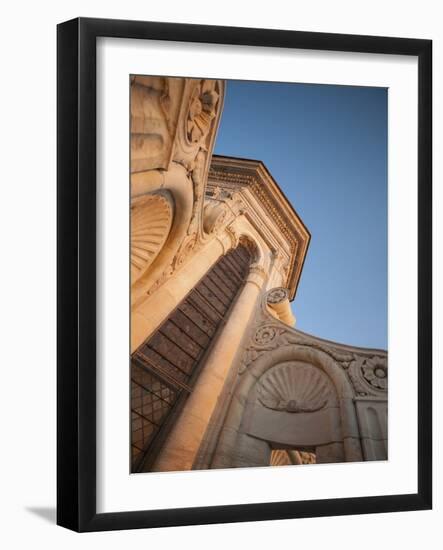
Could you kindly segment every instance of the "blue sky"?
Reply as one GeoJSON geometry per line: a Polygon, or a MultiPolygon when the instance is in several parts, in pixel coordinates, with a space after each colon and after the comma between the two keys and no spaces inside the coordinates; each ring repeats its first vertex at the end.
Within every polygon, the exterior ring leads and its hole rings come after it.
{"type": "Polygon", "coordinates": [[[387,349],[387,89],[377,88],[235,81],[228,81],[224,108],[215,148],[215,154],[255,159],[263,161],[311,232],[312,238],[298,290],[292,305],[297,321],[296,328],[321,337],[353,345],[387,349]]]}

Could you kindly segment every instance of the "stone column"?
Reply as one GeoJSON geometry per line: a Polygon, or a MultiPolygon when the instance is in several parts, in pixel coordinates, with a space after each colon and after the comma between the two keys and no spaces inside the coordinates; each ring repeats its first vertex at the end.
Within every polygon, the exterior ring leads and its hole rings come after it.
{"type": "Polygon", "coordinates": [[[252,265],[245,284],[230,314],[227,322],[220,334],[205,364],[194,389],[187,400],[184,408],[169,436],[154,466],[153,471],[181,471],[191,469],[204,435],[229,372],[262,290],[266,278],[266,274],[262,267],[252,265]]]}
{"type": "Polygon", "coordinates": [[[201,249],[182,267],[176,272],[158,289],[132,311],[131,316],[131,354],[155,331],[171,312],[223,254],[227,252],[232,246],[232,241],[228,234],[214,238],[201,249]]]}

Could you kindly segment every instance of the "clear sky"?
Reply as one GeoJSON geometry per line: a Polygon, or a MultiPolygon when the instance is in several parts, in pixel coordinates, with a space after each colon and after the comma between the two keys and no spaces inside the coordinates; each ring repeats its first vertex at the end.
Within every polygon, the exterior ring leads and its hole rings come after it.
{"type": "Polygon", "coordinates": [[[263,161],[310,231],[312,237],[297,294],[292,305],[297,321],[296,328],[324,338],[353,345],[387,349],[387,89],[380,88],[232,81],[228,81],[224,108],[215,148],[215,154],[255,159],[263,161]]]}

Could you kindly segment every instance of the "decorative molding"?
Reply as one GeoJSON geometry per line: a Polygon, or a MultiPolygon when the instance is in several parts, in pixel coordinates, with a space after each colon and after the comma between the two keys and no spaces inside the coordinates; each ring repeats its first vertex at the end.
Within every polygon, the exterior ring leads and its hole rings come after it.
{"type": "Polygon", "coordinates": [[[216,234],[222,227],[227,218],[229,210],[228,206],[224,202],[218,201],[211,201],[205,204],[203,216],[203,227],[205,234],[216,234]]]}
{"type": "Polygon", "coordinates": [[[349,366],[348,371],[349,376],[357,392],[358,396],[375,396],[386,395],[388,388],[388,379],[387,356],[382,356],[377,354],[370,357],[363,357],[355,355],[353,360],[349,366]]]}
{"type": "Polygon", "coordinates": [[[309,233],[295,212],[289,204],[268,172],[261,162],[238,159],[230,159],[226,157],[213,157],[210,168],[207,189],[208,196],[220,196],[219,188],[223,188],[224,193],[234,192],[239,189],[245,188],[249,189],[259,203],[274,222],[290,249],[290,258],[282,261],[282,273],[286,280],[286,285],[290,291],[290,299],[293,298],[297,286],[310,237],[309,233]]]}
{"type": "Polygon", "coordinates": [[[275,341],[277,337],[281,333],[278,328],[271,325],[264,325],[266,326],[259,327],[256,331],[253,338],[254,342],[259,346],[267,346],[271,343],[275,341]]]}
{"type": "Polygon", "coordinates": [[[251,174],[238,173],[233,166],[232,171],[222,171],[213,165],[217,162],[214,158],[209,171],[210,180],[217,182],[216,186],[225,185],[230,184],[234,189],[240,187],[248,187],[261,203],[266,211],[272,218],[290,245],[293,255],[296,255],[299,244],[306,239],[294,225],[293,221],[288,218],[282,210],[278,202],[272,195],[268,187],[263,182],[259,176],[255,171],[251,174]]]}
{"type": "Polygon", "coordinates": [[[367,360],[362,367],[362,371],[364,379],[372,386],[379,389],[383,390],[387,390],[387,377],[388,375],[387,370],[386,359],[379,357],[372,357],[371,359],[367,360]]]}
{"type": "Polygon", "coordinates": [[[194,233],[185,238],[182,243],[177,253],[172,264],[173,271],[179,269],[196,250],[198,241],[197,234],[194,233]]]}
{"type": "Polygon", "coordinates": [[[169,264],[162,273],[149,288],[146,292],[146,295],[149,296],[151,295],[162,286],[162,284],[166,282],[171,276],[173,274],[174,270],[171,264],[169,264]]]}
{"type": "Polygon", "coordinates": [[[186,79],[188,94],[188,104],[177,134],[173,159],[177,163],[183,165],[191,178],[193,189],[193,204],[191,218],[187,232],[187,236],[196,235],[196,243],[202,243],[206,241],[203,225],[204,199],[208,177],[209,165],[217,127],[220,119],[224,96],[224,82],[220,80],[202,79],[186,79]]]}
{"type": "MultiPolygon", "coordinates": [[[[151,278],[144,278],[147,288],[143,288],[139,280],[139,289],[149,296],[157,289],[184,263],[200,244],[207,242],[203,228],[203,207],[210,160],[223,104],[225,83],[221,80],[163,77],[137,76],[131,78],[131,170],[136,181],[155,182],[172,192],[180,208],[180,216],[185,210],[186,216],[174,230],[174,242],[170,250],[170,257],[162,255],[163,265],[156,265],[151,278]],[[179,179],[175,178],[179,165],[183,168],[179,179]],[[184,211],[183,204],[187,206],[184,211]]],[[[221,219],[216,225],[215,230],[220,227],[221,219]]]]}
{"type": "MultiPolygon", "coordinates": [[[[263,307],[252,329],[241,357],[238,371],[241,376],[249,367],[255,361],[264,354],[285,346],[300,346],[313,348],[329,355],[346,373],[355,391],[355,396],[373,396],[386,398],[388,374],[387,367],[387,353],[380,350],[375,350],[351,347],[325,341],[301,332],[286,325],[282,322],[276,321],[263,307]]],[[[267,303],[267,295],[264,296],[263,305],[267,303]]]]}
{"type": "Polygon", "coordinates": [[[211,128],[212,122],[216,115],[216,110],[219,98],[219,93],[215,90],[214,81],[202,80],[198,86],[192,92],[186,120],[186,136],[190,144],[202,143],[208,134],[211,128]]]}
{"type": "Polygon", "coordinates": [[[257,325],[252,337],[252,340],[245,350],[245,355],[242,362],[243,366],[241,373],[245,370],[250,363],[263,353],[282,346],[293,345],[301,345],[315,348],[326,353],[339,363],[343,363],[347,366],[354,358],[354,354],[342,351],[332,346],[328,346],[312,340],[304,336],[296,330],[286,326],[282,323],[275,322],[273,323],[266,323],[262,325],[257,325]]]}
{"type": "Polygon", "coordinates": [[[224,81],[208,79],[186,79],[186,96],[184,110],[178,129],[173,158],[174,162],[181,164],[190,172],[194,171],[196,157],[200,151],[204,151],[206,158],[212,147],[215,135],[215,131],[221,112],[223,100],[224,88],[224,81]]]}
{"type": "Polygon", "coordinates": [[[266,296],[267,303],[270,304],[278,304],[283,302],[288,299],[288,294],[289,296],[288,290],[282,287],[276,287],[268,292],[266,296]]]}
{"type": "Polygon", "coordinates": [[[334,390],[332,385],[327,376],[319,369],[313,366],[296,363],[284,363],[268,370],[260,379],[257,386],[258,399],[263,406],[270,409],[292,413],[309,412],[315,412],[325,407],[331,394],[334,390]]]}

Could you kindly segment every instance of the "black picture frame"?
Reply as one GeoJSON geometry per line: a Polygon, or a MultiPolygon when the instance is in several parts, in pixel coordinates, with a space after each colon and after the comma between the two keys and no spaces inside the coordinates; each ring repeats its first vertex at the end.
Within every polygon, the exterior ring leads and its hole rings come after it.
{"type": "Polygon", "coordinates": [[[78,532],[295,518],[431,509],[432,505],[432,162],[432,44],[431,40],[333,34],[150,22],[80,18],[57,25],[57,59],[57,193],[57,255],[57,348],[57,524],[78,532]],[[96,41],[97,37],[107,37],[273,47],[418,56],[418,398],[418,490],[416,494],[201,507],[161,510],[145,510],[111,513],[96,513],[96,251],[96,41]]]}

